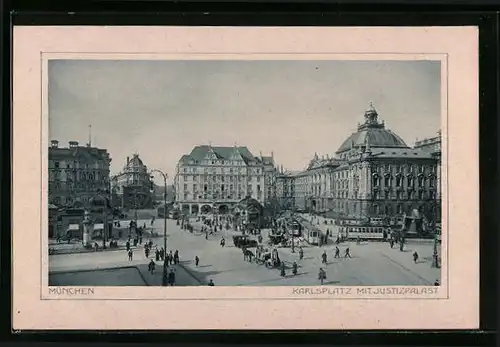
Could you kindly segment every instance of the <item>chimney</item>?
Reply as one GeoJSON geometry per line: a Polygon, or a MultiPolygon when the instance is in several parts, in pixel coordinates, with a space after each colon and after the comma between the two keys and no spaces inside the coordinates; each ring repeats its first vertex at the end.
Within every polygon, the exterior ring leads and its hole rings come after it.
{"type": "Polygon", "coordinates": [[[130,161],[130,159],[127,155],[126,164],[128,165],[130,161]]]}
{"type": "Polygon", "coordinates": [[[58,146],[59,142],[56,140],[51,140],[51,148],[58,148],[58,146]]]}

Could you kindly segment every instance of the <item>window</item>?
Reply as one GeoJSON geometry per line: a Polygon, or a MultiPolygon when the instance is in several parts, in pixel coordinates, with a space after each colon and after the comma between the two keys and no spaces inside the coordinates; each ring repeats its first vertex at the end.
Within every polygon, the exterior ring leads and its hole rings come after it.
{"type": "Polygon", "coordinates": [[[385,199],[389,199],[390,198],[389,191],[385,191],[385,199]]]}
{"type": "Polygon", "coordinates": [[[400,176],[396,177],[396,185],[397,187],[401,187],[402,185],[402,178],[403,177],[400,176]]]}
{"type": "Polygon", "coordinates": [[[396,199],[399,199],[397,200],[401,199],[401,191],[396,191],[396,199]]]}
{"type": "Polygon", "coordinates": [[[414,186],[414,181],[413,177],[409,176],[407,179],[408,187],[411,188],[414,186]]]}
{"type": "Polygon", "coordinates": [[[419,187],[424,187],[424,178],[423,176],[419,176],[418,181],[418,183],[419,187]]]}
{"type": "Polygon", "coordinates": [[[57,160],[56,162],[55,160],[54,165],[55,168],[59,168],[60,166],[60,164],[57,160]]]}
{"type": "Polygon", "coordinates": [[[430,188],[434,188],[435,184],[435,180],[434,177],[430,177],[429,180],[429,186],[430,188]]]}
{"type": "Polygon", "coordinates": [[[385,176],[384,183],[385,187],[390,187],[391,185],[391,177],[389,176],[385,176]]]}

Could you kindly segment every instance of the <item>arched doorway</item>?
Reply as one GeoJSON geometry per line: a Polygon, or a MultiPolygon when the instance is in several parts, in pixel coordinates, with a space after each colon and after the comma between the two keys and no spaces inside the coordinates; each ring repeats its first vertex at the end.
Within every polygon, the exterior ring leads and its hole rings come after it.
{"type": "Polygon", "coordinates": [[[185,214],[189,214],[190,210],[190,206],[187,204],[183,204],[181,208],[182,213],[185,214]]]}
{"type": "Polygon", "coordinates": [[[315,210],[316,210],[317,206],[317,204],[316,200],[312,200],[311,203],[312,209],[315,210]]]}
{"type": "Polygon", "coordinates": [[[227,214],[229,210],[228,206],[226,205],[220,205],[218,209],[218,213],[221,214],[227,214]]]}
{"type": "Polygon", "coordinates": [[[193,204],[192,206],[191,204],[191,213],[194,214],[198,214],[199,212],[199,206],[197,204],[193,204]]]}
{"type": "Polygon", "coordinates": [[[211,213],[212,209],[213,208],[209,205],[203,205],[201,208],[201,212],[202,214],[206,214],[211,213]]]}

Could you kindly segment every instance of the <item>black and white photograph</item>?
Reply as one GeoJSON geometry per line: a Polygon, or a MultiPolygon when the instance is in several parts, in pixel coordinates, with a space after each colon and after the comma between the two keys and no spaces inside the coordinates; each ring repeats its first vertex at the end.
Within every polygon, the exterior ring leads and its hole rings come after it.
{"type": "Polygon", "coordinates": [[[47,75],[48,131],[48,209],[48,270],[49,286],[295,286],[442,286],[442,230],[441,132],[443,123],[442,66],[441,60],[288,60],[173,60],[49,59],[47,75]]]}

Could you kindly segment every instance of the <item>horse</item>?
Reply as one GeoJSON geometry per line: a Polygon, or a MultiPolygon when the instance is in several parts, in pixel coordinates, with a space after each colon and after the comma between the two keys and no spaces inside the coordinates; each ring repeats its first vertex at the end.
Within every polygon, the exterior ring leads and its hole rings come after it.
{"type": "Polygon", "coordinates": [[[242,249],[243,255],[244,260],[247,261],[251,262],[253,257],[254,257],[254,253],[251,251],[247,249],[242,249]]]}

